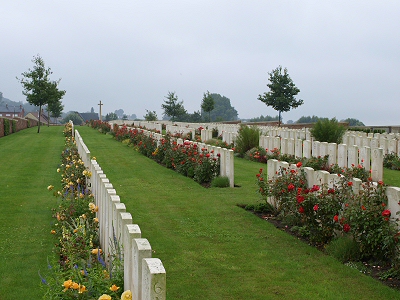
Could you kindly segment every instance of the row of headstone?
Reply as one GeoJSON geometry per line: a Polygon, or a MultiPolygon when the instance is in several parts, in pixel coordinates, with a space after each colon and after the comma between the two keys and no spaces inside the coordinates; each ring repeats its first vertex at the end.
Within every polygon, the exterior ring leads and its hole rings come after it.
{"type": "MultiPolygon", "coordinates": [[[[152,258],[152,252],[150,244],[147,239],[143,238],[140,228],[137,224],[132,224],[132,215],[126,211],[126,206],[121,201],[115,190],[96,160],[91,159],[86,167],[91,171],[92,175],[89,181],[90,186],[95,198],[95,203],[99,208],[97,215],[99,222],[100,243],[104,252],[107,261],[112,249],[109,241],[118,241],[123,250],[124,276],[124,290],[131,290],[133,295],[133,299],[166,299],[166,273],[163,265],[160,259],[156,258],[152,258]]],[[[75,136],[80,138],[76,140],[79,152],[82,157],[88,154],[83,150],[87,148],[76,129],[75,136]]]]}
{"type": "Polygon", "coordinates": [[[352,146],[344,144],[329,143],[323,142],[296,139],[265,136],[260,136],[260,146],[267,150],[268,154],[272,153],[275,149],[279,150],[281,154],[293,155],[299,158],[308,158],[328,155],[328,164],[332,165],[336,164],[340,167],[355,167],[360,166],[364,167],[367,171],[371,171],[371,176],[375,182],[383,179],[383,166],[384,150],[381,148],[373,148],[365,146],[361,147],[354,145],[352,146]]]}
{"type": "MultiPolygon", "coordinates": [[[[311,188],[315,185],[321,186],[326,185],[330,188],[334,188],[339,184],[341,175],[335,174],[330,174],[329,172],[321,170],[315,170],[311,168],[307,167],[303,167],[305,172],[309,188],[311,188]]],[[[270,159],[267,163],[267,180],[274,180],[280,174],[280,170],[284,169],[289,171],[293,169],[294,170],[300,170],[295,164],[290,164],[286,162],[279,161],[275,159],[270,159]]],[[[387,207],[391,212],[392,218],[396,219],[397,214],[400,210],[399,201],[400,203],[400,187],[395,187],[390,186],[386,188],[386,194],[388,198],[388,203],[387,207]]],[[[352,178],[352,189],[354,193],[358,194],[361,189],[362,181],[357,178],[352,178]]],[[[271,198],[267,200],[271,203],[270,204],[274,205],[274,199],[271,198]]],[[[372,184],[377,185],[377,183],[375,182],[372,184]]]]}
{"type": "MultiPolygon", "coordinates": [[[[219,159],[220,163],[220,176],[224,176],[229,177],[230,187],[234,187],[234,152],[233,150],[197,142],[186,140],[192,144],[196,144],[199,149],[207,149],[207,152],[211,155],[210,159],[214,158],[219,159]]],[[[156,140],[158,146],[161,144],[161,140],[165,137],[161,134],[157,133],[143,129],[142,132],[146,135],[156,140]]],[[[182,145],[184,144],[185,140],[177,137],[177,144],[182,145]]],[[[128,127],[128,130],[135,128],[128,127]]]]}

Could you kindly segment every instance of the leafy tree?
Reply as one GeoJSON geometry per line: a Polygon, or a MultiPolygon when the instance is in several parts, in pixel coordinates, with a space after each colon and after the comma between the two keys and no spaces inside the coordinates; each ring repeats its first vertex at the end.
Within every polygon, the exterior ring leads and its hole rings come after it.
{"type": "Polygon", "coordinates": [[[237,120],[238,116],[238,114],[237,110],[233,107],[231,105],[230,99],[224,96],[219,95],[221,94],[212,93],[211,96],[214,100],[214,108],[211,112],[210,117],[211,115],[211,120],[209,121],[232,121],[237,120]]]}
{"type": "Polygon", "coordinates": [[[245,153],[246,152],[251,149],[258,146],[259,144],[259,138],[261,133],[260,129],[256,126],[249,126],[241,124],[238,133],[235,143],[236,147],[236,152],[237,152],[243,157],[245,153]]]}
{"type": "Polygon", "coordinates": [[[75,125],[81,125],[85,122],[84,121],[80,115],[76,112],[71,112],[67,114],[65,118],[63,118],[63,123],[67,123],[70,119],[75,125]]]}
{"type": "Polygon", "coordinates": [[[209,117],[208,119],[209,123],[211,120],[211,112],[214,108],[215,102],[213,98],[210,94],[208,90],[203,96],[201,107],[204,112],[208,112],[209,117]]]}
{"type": "Polygon", "coordinates": [[[341,120],[341,122],[345,122],[349,123],[349,126],[365,126],[365,124],[359,120],[354,118],[346,118],[348,119],[341,120]]]}
{"type": "Polygon", "coordinates": [[[128,116],[125,114],[123,114],[122,119],[123,120],[128,120],[128,116]]]}
{"type": "Polygon", "coordinates": [[[116,109],[114,113],[119,117],[117,118],[121,118],[121,120],[124,114],[124,110],[122,109],[118,109],[117,111],[116,109]]]}
{"type": "Polygon", "coordinates": [[[328,119],[319,119],[314,126],[314,127],[309,130],[314,139],[321,142],[335,143],[339,144],[342,142],[342,138],[346,130],[346,129],[343,125],[339,124],[335,117],[330,120],[328,119]]]}
{"type": "Polygon", "coordinates": [[[145,116],[144,117],[146,121],[157,121],[158,119],[158,117],[156,111],[150,111],[146,109],[146,113],[147,112],[145,116]]]}
{"type": "MultiPolygon", "coordinates": [[[[21,74],[24,77],[20,79],[17,76],[17,80],[22,84],[24,90],[23,90],[22,94],[26,96],[27,102],[36,106],[39,106],[39,112],[42,111],[42,106],[49,103],[55,99],[60,100],[64,95],[66,91],[58,90],[58,85],[61,79],[51,82],[49,77],[52,73],[51,69],[45,67],[44,60],[38,55],[33,57],[32,62],[35,64],[33,68],[21,74]]],[[[38,134],[40,131],[40,112],[39,117],[38,134]]]]}
{"type": "Polygon", "coordinates": [[[111,113],[106,114],[105,119],[105,121],[108,121],[106,122],[116,120],[118,119],[118,117],[115,113],[111,112],[111,113]]]}
{"type": "Polygon", "coordinates": [[[270,83],[266,85],[270,88],[270,92],[258,96],[258,100],[262,101],[268,106],[272,107],[279,112],[279,127],[281,122],[281,113],[290,111],[292,108],[296,108],[303,104],[303,100],[296,100],[295,97],[300,91],[295,85],[289,75],[286,68],[284,69],[282,75],[282,67],[280,66],[269,73],[269,79],[270,83]]]}
{"type": "MultiPolygon", "coordinates": [[[[59,90],[58,90],[57,86],[58,82],[51,82],[49,86],[49,100],[47,104],[48,106],[48,113],[49,113],[51,117],[56,118],[60,117],[62,113],[62,111],[64,107],[62,104],[61,100],[64,95],[65,95],[65,91],[59,90]]],[[[48,125],[49,127],[50,118],[48,118],[48,125]]]]}
{"type": "Polygon", "coordinates": [[[171,117],[172,121],[175,121],[176,118],[180,118],[184,117],[187,112],[184,108],[183,103],[183,101],[179,102],[178,103],[178,98],[175,94],[175,92],[168,92],[168,96],[165,96],[166,100],[164,100],[164,102],[161,107],[164,111],[164,115],[167,116],[171,117]]]}

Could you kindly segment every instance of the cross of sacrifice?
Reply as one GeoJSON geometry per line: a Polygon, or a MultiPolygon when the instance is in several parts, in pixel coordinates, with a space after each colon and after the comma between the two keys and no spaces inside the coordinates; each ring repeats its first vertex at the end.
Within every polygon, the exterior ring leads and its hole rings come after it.
{"type": "Polygon", "coordinates": [[[99,117],[101,122],[102,120],[102,105],[103,105],[101,101],[100,102],[99,104],[98,104],[100,108],[99,111],[100,111],[99,115],[101,115],[99,117]]]}

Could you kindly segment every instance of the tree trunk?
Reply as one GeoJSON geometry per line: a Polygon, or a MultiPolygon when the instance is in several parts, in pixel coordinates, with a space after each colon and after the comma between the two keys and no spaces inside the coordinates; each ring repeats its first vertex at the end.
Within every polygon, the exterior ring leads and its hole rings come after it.
{"type": "Polygon", "coordinates": [[[278,127],[280,127],[281,123],[281,111],[279,111],[278,123],[278,127]]]}
{"type": "Polygon", "coordinates": [[[39,119],[38,124],[38,132],[37,133],[41,132],[40,131],[40,123],[41,117],[40,119],[41,115],[41,105],[39,105],[39,110],[38,121],[39,119]]]}

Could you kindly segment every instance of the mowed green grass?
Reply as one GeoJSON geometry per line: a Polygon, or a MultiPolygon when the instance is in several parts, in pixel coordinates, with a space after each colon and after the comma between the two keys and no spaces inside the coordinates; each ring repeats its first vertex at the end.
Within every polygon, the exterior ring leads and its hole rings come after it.
{"type": "Polygon", "coordinates": [[[55,197],[47,190],[47,186],[51,184],[55,185],[60,182],[59,174],[55,173],[60,160],[60,156],[64,143],[64,138],[62,133],[63,127],[50,127],[42,126],[39,135],[36,128],[30,128],[0,139],[0,300],[15,299],[41,299],[43,294],[39,287],[41,281],[37,271],[47,269],[47,257],[51,257],[54,238],[50,233],[51,213],[51,208],[55,206],[55,197]]]}
{"type": "Polygon", "coordinates": [[[148,238],[153,250],[153,256],[161,259],[167,271],[167,299],[400,299],[400,292],[391,289],[354,269],[347,267],[291,236],[275,228],[267,222],[236,206],[237,203],[255,203],[258,199],[255,182],[255,175],[264,165],[235,158],[235,183],[241,187],[222,189],[214,188],[206,189],[191,180],[161,166],[124,145],[112,139],[111,135],[103,135],[88,127],[77,127],[92,154],[97,160],[129,211],[133,217],[133,222],[140,225],[143,238],[148,238]]]}

